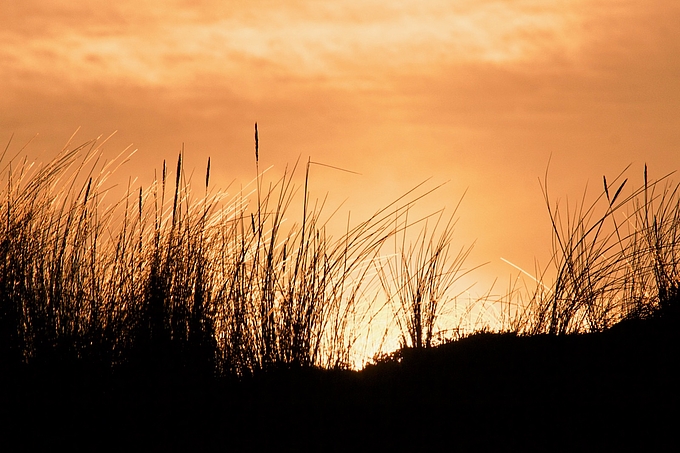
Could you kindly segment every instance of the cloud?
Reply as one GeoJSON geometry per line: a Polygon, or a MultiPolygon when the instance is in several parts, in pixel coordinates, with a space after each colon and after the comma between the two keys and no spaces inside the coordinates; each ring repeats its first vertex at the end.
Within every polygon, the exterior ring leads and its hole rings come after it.
{"type": "Polygon", "coordinates": [[[123,1],[92,9],[89,2],[52,2],[41,8],[42,2],[30,2],[22,8],[12,7],[9,16],[10,27],[4,30],[0,55],[6,63],[3,76],[8,77],[24,72],[36,73],[77,84],[107,81],[152,86],[186,87],[202,76],[217,75],[249,92],[247,79],[268,83],[287,77],[310,81],[323,76],[326,83],[349,87],[358,80],[371,81],[370,74],[383,74],[376,83],[381,83],[394,70],[411,70],[442,63],[487,61],[499,63],[537,58],[551,48],[573,47],[578,39],[568,32],[573,26],[572,8],[538,8],[525,2],[466,2],[450,8],[449,2],[432,2],[426,7],[417,2],[339,2],[330,7],[312,7],[317,3],[299,2],[283,6],[270,2],[257,2],[208,14],[216,4],[204,1],[202,6],[189,8],[182,1],[175,4],[123,1]]]}

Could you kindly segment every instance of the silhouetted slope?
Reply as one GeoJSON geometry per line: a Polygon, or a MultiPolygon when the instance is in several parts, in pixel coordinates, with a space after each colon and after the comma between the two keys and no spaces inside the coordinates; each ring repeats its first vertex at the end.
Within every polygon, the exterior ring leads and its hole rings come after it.
{"type": "Polygon", "coordinates": [[[224,450],[259,450],[263,448],[317,451],[345,451],[349,448],[412,449],[418,452],[442,447],[448,451],[498,448],[556,450],[612,450],[616,448],[650,450],[673,446],[677,427],[678,389],[678,333],[676,321],[655,319],[622,323],[603,333],[582,335],[518,337],[514,335],[482,333],[428,350],[403,349],[392,358],[367,367],[361,372],[308,369],[282,369],[260,374],[239,382],[176,370],[164,373],[129,368],[110,373],[82,366],[22,369],[4,373],[2,403],[5,419],[3,431],[26,445],[52,447],[60,443],[117,449],[177,450],[214,447],[224,450]]]}

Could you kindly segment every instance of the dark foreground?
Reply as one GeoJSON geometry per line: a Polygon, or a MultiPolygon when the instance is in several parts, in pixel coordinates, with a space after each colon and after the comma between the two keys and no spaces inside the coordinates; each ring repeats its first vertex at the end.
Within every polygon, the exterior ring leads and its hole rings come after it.
{"type": "Polygon", "coordinates": [[[0,407],[3,413],[2,432],[5,447],[14,439],[19,448],[54,450],[59,444],[88,450],[153,451],[282,451],[348,451],[352,449],[386,451],[478,450],[609,451],[620,449],[644,451],[678,450],[679,417],[678,324],[665,318],[619,324],[605,333],[574,336],[517,337],[513,335],[480,334],[424,352],[403,350],[400,358],[387,359],[362,371],[280,370],[240,382],[207,378],[176,370],[162,373],[153,370],[121,369],[115,375],[75,365],[3,371],[0,407]]]}

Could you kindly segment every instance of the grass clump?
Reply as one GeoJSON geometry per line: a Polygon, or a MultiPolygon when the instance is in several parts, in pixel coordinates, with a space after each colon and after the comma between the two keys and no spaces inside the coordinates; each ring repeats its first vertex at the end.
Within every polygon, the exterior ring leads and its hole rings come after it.
{"type": "MultiPolygon", "coordinates": [[[[374,270],[385,242],[408,227],[408,208],[424,195],[416,195],[420,185],[334,239],[328,234],[322,213],[325,202],[310,203],[308,189],[311,161],[307,162],[302,199],[302,216],[298,222],[287,223],[290,208],[300,191],[292,181],[298,164],[276,181],[266,184],[260,171],[259,140],[256,127],[255,142],[257,178],[230,199],[225,192],[214,193],[210,188],[210,158],[207,163],[203,193],[196,197],[183,169],[183,152],[179,154],[174,173],[165,165],[148,188],[129,185],[121,199],[109,206],[103,202],[110,191],[108,176],[129,157],[125,152],[111,162],[105,162],[96,140],[71,149],[69,144],[52,162],[39,166],[11,159],[4,165],[0,233],[0,333],[2,362],[8,366],[96,362],[105,369],[130,367],[148,372],[243,376],[283,367],[347,368],[352,363],[352,349],[370,315],[366,302],[375,299],[370,293],[376,278],[374,270]]],[[[438,305],[470,250],[463,252],[446,268],[453,224],[448,222],[438,243],[422,234],[419,252],[402,255],[405,277],[395,290],[405,305],[407,297],[419,297],[417,304],[409,307],[413,344],[430,346],[438,305]],[[418,267],[415,280],[407,273],[418,267]]]]}
{"type": "Polygon", "coordinates": [[[549,201],[547,174],[541,186],[550,218],[553,235],[551,262],[536,280],[536,289],[529,294],[529,302],[513,321],[514,330],[530,334],[561,334],[602,331],[625,319],[640,319],[677,309],[680,243],[677,238],[680,216],[680,200],[678,196],[678,185],[670,184],[668,175],[654,181],[649,181],[645,165],[643,183],[626,194],[627,180],[623,178],[625,170],[610,183],[603,176],[603,190],[590,205],[586,203],[586,191],[580,203],[575,206],[553,204],[549,201]],[[545,284],[550,268],[555,273],[552,285],[545,284]]]}
{"type": "MultiPolygon", "coordinates": [[[[423,228],[418,233],[414,242],[406,244],[406,234],[402,234],[402,243],[398,243],[395,235],[395,254],[380,263],[379,276],[386,298],[393,308],[395,320],[401,333],[401,346],[419,349],[431,347],[437,335],[437,322],[449,299],[455,297],[450,294],[451,287],[463,276],[471,271],[462,268],[473,247],[462,248],[453,256],[451,249],[457,206],[453,213],[443,225],[442,212],[434,220],[434,226],[428,228],[431,219],[425,219],[423,228]]],[[[403,220],[407,224],[408,216],[403,220]]]]}

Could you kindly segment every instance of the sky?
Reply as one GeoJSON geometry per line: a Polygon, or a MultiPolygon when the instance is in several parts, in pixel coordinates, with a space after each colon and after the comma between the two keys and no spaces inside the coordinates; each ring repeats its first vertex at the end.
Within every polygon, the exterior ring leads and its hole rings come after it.
{"type": "Polygon", "coordinates": [[[468,264],[490,263],[473,274],[480,294],[498,277],[500,290],[517,271],[500,257],[530,271],[550,257],[550,223],[539,183],[549,166],[550,200],[579,199],[587,184],[595,195],[605,174],[610,180],[629,164],[630,186],[640,183],[645,162],[652,178],[680,168],[680,3],[675,0],[409,0],[263,1],[137,1],[28,0],[0,3],[0,141],[17,151],[31,140],[24,153],[37,160],[50,160],[77,129],[76,143],[117,132],[102,149],[113,157],[130,144],[138,152],[118,171],[148,184],[164,159],[173,160],[183,145],[188,165],[201,174],[208,156],[212,159],[214,185],[226,187],[233,181],[248,181],[254,177],[253,126],[258,121],[261,166],[273,166],[274,175],[300,158],[352,170],[360,175],[314,166],[309,179],[313,195],[329,194],[329,206],[343,205],[355,219],[364,218],[427,178],[428,187],[443,186],[418,204],[421,212],[452,211],[464,193],[454,240],[461,245],[476,243],[468,264]]]}

